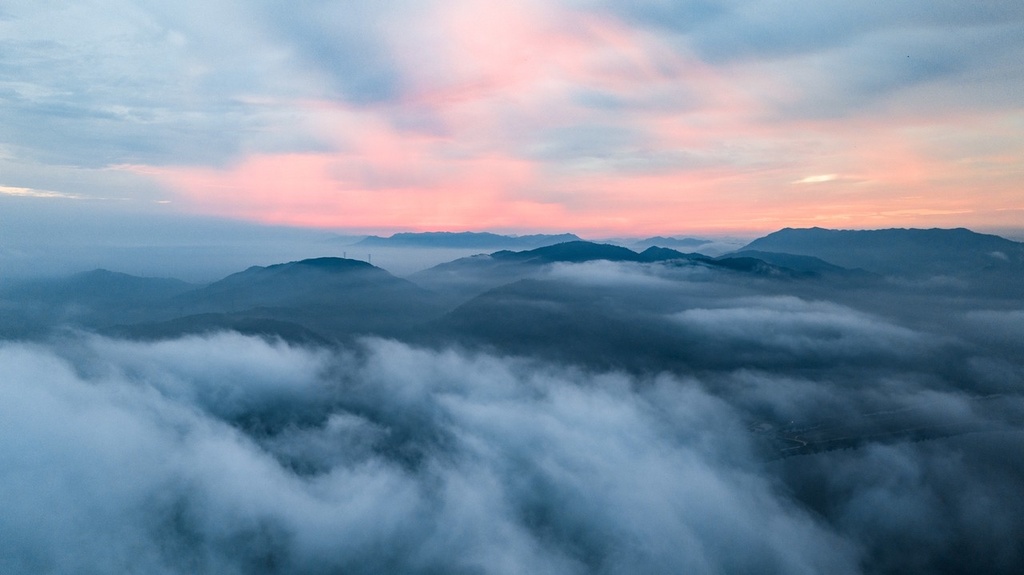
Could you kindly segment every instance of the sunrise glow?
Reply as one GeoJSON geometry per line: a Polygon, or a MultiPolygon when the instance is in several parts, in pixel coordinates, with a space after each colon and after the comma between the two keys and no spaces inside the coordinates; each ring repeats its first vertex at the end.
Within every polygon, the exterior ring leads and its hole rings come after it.
{"type": "MultiPolygon", "coordinates": [[[[963,29],[956,10],[940,11],[914,28],[890,25],[866,7],[807,15],[806,23],[742,8],[696,13],[654,6],[531,1],[499,6],[479,0],[431,1],[402,8],[365,7],[342,15],[339,7],[245,14],[225,5],[216,17],[231,21],[231,35],[195,20],[168,20],[164,31],[100,26],[79,33],[84,41],[97,42],[95,74],[112,82],[125,75],[113,36],[121,37],[138,52],[134,83],[140,91],[92,102],[83,95],[75,106],[94,110],[73,124],[49,124],[64,137],[48,142],[39,130],[3,148],[0,182],[7,189],[46,189],[59,196],[111,196],[106,186],[183,213],[328,229],[566,231],[597,234],[752,231],[811,225],[852,227],[935,226],[1012,227],[1024,224],[1024,112],[1018,99],[1024,80],[1012,54],[1024,55],[1024,46],[1002,33],[1008,24],[995,17],[963,29]],[[44,164],[74,171],[57,184],[33,177],[44,164]],[[85,117],[119,117],[119,129],[111,131],[85,117]],[[968,37],[976,49],[960,50],[968,37]]],[[[12,86],[23,102],[49,106],[60,91],[22,82],[12,86]]],[[[16,32],[24,43],[40,39],[25,27],[16,32]]],[[[74,21],[72,8],[46,17],[74,21]]],[[[68,85],[64,89],[92,94],[102,90],[68,85]]]]}

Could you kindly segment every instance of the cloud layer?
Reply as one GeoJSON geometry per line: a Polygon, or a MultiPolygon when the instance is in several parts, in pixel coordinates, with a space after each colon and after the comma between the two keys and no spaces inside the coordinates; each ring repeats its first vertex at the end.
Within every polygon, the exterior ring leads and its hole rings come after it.
{"type": "MultiPolygon", "coordinates": [[[[390,341],[369,340],[350,350],[309,349],[229,333],[142,344],[75,334],[51,345],[7,343],[0,346],[0,502],[0,570],[12,572],[281,573],[375,572],[522,573],[742,572],[791,573],[921,572],[971,565],[990,572],[1010,572],[1022,562],[1023,504],[1016,484],[1024,469],[1002,452],[1021,452],[1021,433],[885,446],[769,462],[750,427],[750,399],[769,390],[774,402],[808,401],[810,388],[799,381],[750,372],[735,372],[733,387],[664,375],[642,378],[451,349],[432,351],[390,341]]],[[[819,382],[816,392],[840,406],[859,393],[819,382]]],[[[954,394],[934,393],[931,400],[952,410],[971,409],[954,394]]]]}
{"type": "Polygon", "coordinates": [[[759,569],[775,572],[852,571],[853,551],[759,476],[733,413],[694,386],[662,380],[642,395],[632,392],[635,383],[616,375],[591,376],[520,361],[417,350],[397,343],[369,342],[363,356],[335,357],[233,334],[147,344],[88,338],[62,353],[19,344],[2,348],[4,432],[4,570],[106,572],[315,572],[352,571],[557,573],[759,569]]]}
{"type": "Polygon", "coordinates": [[[437,0],[416,3],[324,2],[283,10],[269,2],[241,3],[230,0],[155,8],[127,0],[96,0],[66,8],[14,2],[0,20],[5,40],[0,70],[2,186],[76,196],[171,201],[176,209],[280,223],[358,228],[565,229],[595,232],[764,229],[789,225],[1013,225],[1019,218],[1020,106],[1021,9],[1013,2],[990,2],[968,9],[949,1],[922,10],[910,1],[858,7],[840,3],[781,4],[766,0],[735,2],[522,2],[504,8],[476,0],[437,0]]]}

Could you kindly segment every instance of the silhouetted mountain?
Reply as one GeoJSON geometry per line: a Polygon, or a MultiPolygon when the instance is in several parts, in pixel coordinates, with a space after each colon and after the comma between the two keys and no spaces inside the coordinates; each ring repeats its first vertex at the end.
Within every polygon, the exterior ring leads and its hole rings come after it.
{"type": "Polygon", "coordinates": [[[521,262],[544,263],[562,262],[567,263],[580,263],[599,260],[625,262],[656,262],[678,260],[707,263],[715,266],[715,259],[701,254],[682,252],[668,248],[652,246],[639,253],[621,246],[583,241],[573,241],[527,251],[517,252],[502,251],[490,255],[496,259],[521,262]]]}
{"type": "Polygon", "coordinates": [[[653,246],[646,249],[639,254],[639,261],[650,262],[677,260],[685,260],[699,262],[712,262],[714,259],[701,254],[680,252],[676,250],[662,247],[653,246]]]}
{"type": "Polygon", "coordinates": [[[298,301],[323,299],[326,293],[339,289],[351,289],[370,288],[383,284],[391,286],[409,284],[370,264],[359,260],[326,257],[266,266],[253,266],[242,272],[236,273],[180,298],[198,305],[205,305],[221,310],[236,310],[259,306],[272,306],[294,303],[298,301]]]}
{"type": "MultiPolygon", "coordinates": [[[[714,258],[695,253],[683,253],[672,249],[657,247],[651,247],[640,254],[640,261],[649,262],[666,262],[685,263],[685,265],[697,265],[740,272],[779,277],[793,277],[816,274],[803,269],[798,269],[778,263],[788,259],[786,258],[759,258],[755,256],[755,252],[745,252],[714,258]]],[[[800,267],[807,267],[806,262],[799,261],[794,257],[788,261],[796,264],[800,267]],[[806,266],[799,266],[802,262],[806,266]]],[[[838,270],[843,269],[836,266],[830,266],[838,270]]],[[[828,266],[827,262],[820,262],[828,266]]],[[[816,258],[807,258],[808,261],[816,258]]]]}
{"type": "Polygon", "coordinates": [[[395,277],[386,271],[363,261],[329,257],[304,260],[264,267],[256,266],[230,276],[201,289],[173,298],[179,316],[218,313],[234,322],[241,318],[274,320],[299,324],[321,335],[330,337],[364,332],[393,336],[414,324],[437,316],[442,312],[435,296],[409,281],[395,277]]]}
{"type": "MultiPolygon", "coordinates": [[[[244,330],[248,333],[273,333],[296,340],[334,339],[360,334],[399,336],[486,292],[525,280],[541,280],[540,287],[572,291],[551,278],[561,275],[613,273],[621,277],[695,275],[689,270],[712,270],[716,282],[745,282],[767,292],[786,293],[795,289],[814,298],[843,287],[863,287],[877,282],[872,273],[844,268],[814,256],[751,249],[716,258],[654,246],[641,253],[619,246],[578,240],[521,251],[504,250],[449,262],[413,275],[413,283],[363,261],[329,257],[252,267],[200,288],[175,280],[135,277],[102,269],[62,279],[26,283],[3,290],[0,308],[5,309],[0,334],[19,335],[39,333],[60,324],[149,337],[223,329],[244,330]],[[616,262],[622,266],[584,266],[578,271],[568,271],[555,264],[579,264],[597,261],[616,262]]],[[[1012,276],[1024,260],[1019,243],[962,230],[882,230],[878,235],[867,232],[836,232],[816,230],[784,230],[753,243],[799,249],[801,245],[855,259],[871,259],[921,274],[939,258],[944,271],[958,262],[963,270],[972,270],[970,281],[988,283],[987,296],[1012,297],[1021,290],[1019,276],[1012,276]],[[929,250],[953,255],[944,259],[928,254],[929,250]],[[879,238],[892,240],[883,251],[879,238]],[[913,239],[900,244],[901,236],[913,239]]],[[[853,289],[831,295],[855,303],[868,300],[853,289]]],[[[893,291],[887,297],[893,301],[905,301],[918,295],[893,291]]],[[[942,298],[964,288],[959,284],[944,284],[942,298]]],[[[458,313],[497,317],[471,306],[458,313]]],[[[605,314],[576,308],[585,317],[605,314]]],[[[543,295],[533,290],[531,298],[543,302],[543,295]]]]}
{"type": "MultiPolygon", "coordinates": [[[[630,263],[610,269],[581,268],[556,274],[536,274],[490,289],[463,303],[429,327],[421,343],[453,341],[463,346],[499,349],[504,353],[538,356],[605,369],[648,370],[700,370],[739,366],[750,368],[821,369],[837,359],[831,356],[810,357],[779,354],[771,341],[749,341],[747,347],[721,349],[685,324],[688,310],[698,319],[706,314],[734,320],[733,313],[712,311],[718,298],[756,301],[777,296],[781,302],[813,301],[825,295],[855,305],[877,305],[877,292],[867,299],[860,294],[864,282],[830,281],[826,278],[773,265],[756,258],[744,257],[709,259],[671,257],[649,266],[631,268],[630,263]]],[[[835,337],[831,332],[821,337],[835,337]]]]}
{"type": "Polygon", "coordinates": [[[849,268],[860,268],[877,273],[897,276],[922,277],[941,275],[970,275],[983,270],[1020,269],[1024,266],[1024,244],[992,235],[976,233],[966,229],[894,229],[859,231],[849,230],[831,230],[819,228],[801,229],[786,228],[751,242],[742,251],[777,252],[816,257],[836,265],[849,268]]]}
{"type": "Polygon", "coordinates": [[[460,304],[472,297],[490,289],[540,273],[547,265],[557,262],[580,262],[607,259],[615,261],[639,261],[639,255],[624,247],[581,241],[573,241],[529,250],[516,252],[505,250],[486,255],[471,256],[438,265],[410,276],[410,280],[445,297],[449,306],[460,304]]]}
{"type": "Polygon", "coordinates": [[[621,246],[583,241],[573,241],[535,249],[516,252],[505,250],[486,255],[478,255],[448,262],[412,275],[411,280],[437,293],[446,295],[449,305],[455,305],[491,289],[520,280],[538,276],[551,264],[602,261],[633,263],[661,263],[678,266],[696,266],[754,274],[783,277],[793,277],[801,275],[786,268],[750,258],[712,258],[701,254],[680,252],[669,248],[651,247],[639,254],[621,246]]]}
{"type": "Polygon", "coordinates": [[[79,273],[66,278],[27,281],[18,283],[3,290],[4,295],[21,298],[48,301],[73,302],[85,305],[101,303],[125,305],[137,301],[147,301],[156,298],[171,297],[195,288],[195,284],[190,284],[176,279],[140,277],[102,269],[79,273]]]}
{"type": "Polygon", "coordinates": [[[799,275],[790,269],[770,264],[760,259],[751,257],[721,257],[705,262],[709,265],[734,271],[764,275],[791,277],[799,275]]]}
{"type": "Polygon", "coordinates": [[[7,302],[9,308],[0,324],[0,332],[25,336],[44,332],[51,327],[61,324],[91,328],[120,323],[138,321],[151,317],[155,304],[193,289],[197,286],[176,279],[140,277],[99,269],[61,278],[24,281],[7,287],[0,292],[0,297],[7,302]]]}
{"type": "Polygon", "coordinates": [[[632,249],[639,251],[645,250],[651,247],[677,248],[692,249],[704,245],[712,243],[710,240],[699,239],[695,238],[679,238],[656,236],[637,241],[631,245],[632,249]]]}
{"type": "Polygon", "coordinates": [[[0,322],[0,335],[33,337],[65,325],[142,337],[159,337],[224,329],[263,334],[275,333],[285,338],[306,341],[365,333],[393,336],[418,323],[438,317],[443,311],[435,295],[366,262],[337,258],[318,258],[262,267],[258,265],[201,288],[176,280],[142,278],[101,270],[54,280],[38,280],[13,286],[0,293],[0,308],[9,309],[0,322]]]}
{"type": "Polygon", "coordinates": [[[663,299],[650,297],[649,291],[589,286],[559,280],[530,278],[514,282],[488,291],[458,307],[430,326],[423,338],[424,344],[455,342],[462,346],[500,349],[504,353],[538,356],[603,368],[642,368],[646,365],[672,366],[678,363],[680,342],[674,334],[671,323],[663,317],[663,299]]]}
{"type": "Polygon", "coordinates": [[[508,236],[485,232],[425,232],[421,233],[396,233],[389,237],[369,236],[354,245],[377,247],[412,247],[435,248],[469,248],[492,249],[507,248],[530,249],[569,241],[580,240],[578,236],[569,233],[553,235],[542,234],[518,236],[508,236]]]}
{"type": "Polygon", "coordinates": [[[0,341],[0,420],[4,424],[0,503],[45,513],[15,513],[4,529],[30,535],[0,545],[0,572],[106,572],[139,554],[139,572],[483,572],[494,556],[516,571],[629,572],[1021,573],[1024,535],[1024,314],[1017,246],[964,234],[956,246],[898,241],[905,229],[883,242],[852,240],[832,251],[918,271],[934,264],[958,273],[912,279],[876,276],[810,255],[752,250],[715,258],[656,245],[642,251],[581,241],[455,260],[418,274],[438,295],[359,260],[320,258],[247,269],[204,287],[100,271],[0,291],[0,335],[34,342],[0,341]],[[114,478],[129,466],[140,477],[128,494],[114,478]],[[370,529],[357,545],[319,545],[370,529]],[[109,337],[51,330],[66,324],[109,337]],[[760,524],[783,534],[766,538],[760,524]]]}
{"type": "Polygon", "coordinates": [[[519,252],[505,250],[486,255],[478,255],[459,259],[433,267],[410,276],[411,280],[435,292],[446,296],[449,305],[457,305],[472,297],[491,289],[541,273],[551,263],[578,263],[601,260],[625,262],[658,261],[687,256],[673,250],[656,250],[644,255],[620,246],[583,241],[573,241],[519,252]]]}
{"type": "Polygon", "coordinates": [[[505,250],[491,254],[493,258],[500,260],[523,262],[546,263],[555,262],[578,263],[597,260],[620,261],[640,261],[640,257],[636,252],[620,246],[591,242],[581,241],[570,241],[526,251],[514,252],[505,250]]]}
{"type": "Polygon", "coordinates": [[[754,250],[744,250],[715,258],[719,261],[737,258],[752,258],[802,274],[818,276],[827,275],[841,276],[850,278],[855,277],[872,278],[876,276],[861,269],[853,270],[832,264],[816,257],[754,250]]]}

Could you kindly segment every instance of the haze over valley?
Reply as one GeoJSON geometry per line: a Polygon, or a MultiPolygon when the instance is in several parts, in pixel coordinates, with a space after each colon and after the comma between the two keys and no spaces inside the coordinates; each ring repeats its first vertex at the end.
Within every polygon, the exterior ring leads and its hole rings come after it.
{"type": "Polygon", "coordinates": [[[652,574],[1024,574],[1024,11],[1021,0],[852,2],[835,0],[318,0],[314,2],[90,0],[83,2],[0,1],[0,575],[619,575],[652,574]]]}
{"type": "MultiPolygon", "coordinates": [[[[784,229],[716,257],[694,251],[713,244],[699,238],[625,242],[638,249],[555,236],[529,238],[541,247],[481,253],[434,265],[402,278],[364,261],[328,256],[250,267],[207,284],[97,270],[9,281],[0,292],[0,364],[4,518],[0,523],[2,572],[332,573],[531,572],[570,573],[698,572],[855,573],[1016,572],[1024,562],[1024,458],[1024,243],[960,229],[845,231],[784,229]]],[[[413,255],[426,245],[523,240],[468,234],[406,234],[397,240],[413,255]]]]}

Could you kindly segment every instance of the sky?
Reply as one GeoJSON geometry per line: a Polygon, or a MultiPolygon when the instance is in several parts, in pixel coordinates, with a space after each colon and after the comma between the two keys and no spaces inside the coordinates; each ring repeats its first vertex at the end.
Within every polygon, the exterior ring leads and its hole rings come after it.
{"type": "Polygon", "coordinates": [[[297,4],[253,0],[186,0],[169,4],[119,0],[48,1],[11,0],[0,5],[0,201],[17,201],[21,211],[88,204],[82,214],[208,217],[355,232],[475,230],[623,235],[764,232],[784,227],[878,228],[963,226],[983,230],[1024,228],[1024,34],[1024,5],[1017,0],[844,2],[828,0],[522,0],[511,4],[477,0],[313,1],[297,4]]]}

